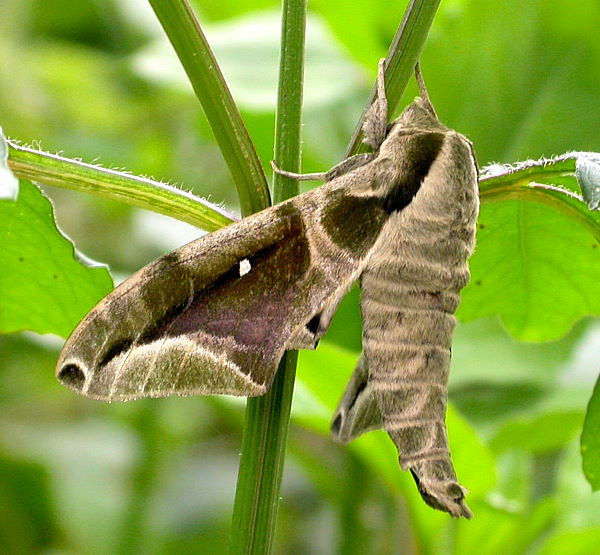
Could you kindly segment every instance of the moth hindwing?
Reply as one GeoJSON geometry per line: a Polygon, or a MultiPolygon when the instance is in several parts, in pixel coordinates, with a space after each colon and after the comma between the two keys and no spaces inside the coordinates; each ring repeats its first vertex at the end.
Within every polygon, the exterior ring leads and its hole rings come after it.
{"type": "Polygon", "coordinates": [[[349,159],[328,173],[325,185],[196,240],[146,266],[114,290],[85,317],[68,339],[57,364],[57,377],[64,385],[88,397],[108,401],[172,395],[213,394],[262,395],[269,387],[285,349],[314,348],[327,329],[339,302],[354,281],[361,277],[363,325],[363,356],[333,418],[332,434],[343,442],[382,425],[398,448],[401,467],[411,470],[424,501],[455,516],[470,516],[448,452],[445,423],[446,389],[455,312],[460,290],[470,278],[466,261],[474,246],[474,231],[478,208],[476,165],[470,143],[461,135],[440,124],[420,80],[422,99],[416,99],[388,129],[382,66],[380,62],[377,98],[364,124],[365,141],[373,147],[375,153],[349,159]]]}

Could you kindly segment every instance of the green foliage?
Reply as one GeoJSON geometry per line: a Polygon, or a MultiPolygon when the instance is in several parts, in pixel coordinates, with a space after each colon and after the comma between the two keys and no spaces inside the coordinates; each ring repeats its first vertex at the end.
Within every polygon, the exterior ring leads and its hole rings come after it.
{"type": "MultiPolygon", "coordinates": [[[[345,301],[320,349],[300,356],[275,551],[282,553],[397,553],[400,548],[425,553],[593,553],[600,538],[600,502],[582,475],[578,435],[585,417],[581,444],[586,478],[598,488],[598,385],[585,411],[598,372],[598,324],[585,315],[598,315],[598,214],[592,213],[597,167],[593,158],[572,157],[484,180],[478,246],[471,265],[473,280],[464,293],[454,349],[448,427],[455,465],[476,516],[472,522],[456,522],[422,505],[410,476],[400,471],[391,441],[376,431],[342,449],[325,437],[333,410],[356,360],[361,327],[354,293],[345,301]],[[515,338],[547,343],[519,344],[501,327],[498,317],[515,338]]],[[[227,544],[243,413],[240,404],[226,399],[166,399],[107,406],[73,396],[53,381],[57,344],[15,333],[0,339],[0,467],[0,504],[3,516],[0,543],[6,552],[221,552],[227,544]]],[[[148,10],[129,14],[126,2],[55,1],[51,14],[68,13],[68,17],[46,17],[40,0],[7,0],[0,7],[0,123],[8,135],[26,142],[42,141],[44,148],[161,178],[172,178],[217,202],[234,205],[231,178],[191,90],[170,78],[178,60],[160,65],[150,52],[170,52],[148,10]]],[[[471,137],[481,165],[507,163],[575,150],[599,152],[597,99],[600,86],[597,3],[442,1],[420,62],[439,119],[471,137]]],[[[356,2],[312,1],[309,14],[302,164],[305,171],[325,170],[341,158],[374,79],[377,59],[385,54],[407,2],[356,2]]],[[[73,256],[72,246],[53,228],[50,203],[30,183],[22,182],[18,202],[0,200],[0,321],[7,330],[27,329],[64,335],[110,286],[105,270],[85,268],[73,256]],[[20,256],[30,266],[19,274],[20,256]]],[[[275,69],[264,60],[277,60],[276,2],[196,2],[192,3],[220,62],[265,169],[272,154],[275,69]],[[267,55],[239,46],[241,39],[263,41],[267,55]]],[[[53,201],[60,225],[85,252],[129,274],[158,254],[183,243],[187,237],[165,240],[170,224],[90,197],[43,187],[53,201]]],[[[133,180],[123,182],[124,197],[137,189],[133,180]]],[[[412,83],[400,106],[416,94],[412,83]]]]}
{"type": "Polygon", "coordinates": [[[581,448],[583,459],[583,469],[588,480],[595,492],[600,488],[600,443],[598,439],[600,436],[600,379],[596,384],[592,398],[589,404],[587,413],[581,438],[581,448]]]}
{"type": "Polygon", "coordinates": [[[592,290],[600,277],[600,259],[596,253],[600,236],[600,213],[591,211],[589,207],[597,207],[596,190],[600,188],[597,158],[587,153],[574,153],[551,160],[525,163],[497,175],[503,168],[491,167],[482,179],[481,190],[482,209],[478,222],[477,251],[470,262],[472,280],[463,293],[464,300],[457,315],[465,321],[496,314],[500,315],[507,329],[517,338],[528,341],[541,341],[557,339],[566,333],[576,321],[587,315],[600,313],[600,301],[592,290]]]}
{"type": "Polygon", "coordinates": [[[593,236],[571,219],[557,211],[540,204],[509,201],[483,207],[479,223],[477,255],[471,260],[472,280],[464,294],[459,317],[467,320],[490,315],[499,314],[507,328],[514,336],[522,340],[539,341],[558,339],[570,329],[575,321],[587,315],[600,313],[600,300],[594,292],[594,285],[600,281],[600,260],[597,254],[598,244],[593,236]]]}
{"type": "Polygon", "coordinates": [[[0,526],[0,543],[5,553],[24,553],[41,551],[46,546],[58,540],[60,536],[52,508],[49,476],[46,470],[40,465],[24,461],[0,457],[0,504],[3,509],[4,517],[0,526]]]}
{"type": "Polygon", "coordinates": [[[4,333],[33,329],[39,333],[51,333],[65,337],[90,309],[95,304],[112,289],[112,281],[108,269],[82,260],[76,253],[73,246],[56,228],[51,205],[37,187],[25,181],[21,183],[18,199],[0,201],[0,243],[2,266],[0,277],[0,330],[4,333]]]}

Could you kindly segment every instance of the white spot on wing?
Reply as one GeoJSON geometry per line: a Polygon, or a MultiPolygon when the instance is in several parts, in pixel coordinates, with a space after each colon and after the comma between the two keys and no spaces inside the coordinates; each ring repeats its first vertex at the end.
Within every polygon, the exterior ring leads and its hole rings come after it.
{"type": "Polygon", "coordinates": [[[250,272],[251,268],[250,260],[246,259],[242,259],[239,263],[239,271],[240,277],[242,277],[250,272]]]}

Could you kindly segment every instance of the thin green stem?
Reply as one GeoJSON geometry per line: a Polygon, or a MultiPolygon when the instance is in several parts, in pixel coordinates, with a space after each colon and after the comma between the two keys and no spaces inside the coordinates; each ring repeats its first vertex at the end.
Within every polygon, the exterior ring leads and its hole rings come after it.
{"type": "Polygon", "coordinates": [[[18,178],[54,186],[93,194],[170,216],[208,231],[213,231],[231,223],[235,218],[221,208],[185,191],[150,179],[139,177],[24,147],[9,141],[9,167],[18,178]]]}
{"type": "Polygon", "coordinates": [[[253,145],[214,56],[190,7],[186,0],[148,0],[180,60],[180,61],[201,104],[234,180],[240,200],[241,211],[244,216],[265,208],[270,204],[270,197],[263,170],[253,145]]]}
{"type": "Polygon", "coordinates": [[[274,382],[265,396],[248,399],[246,410],[243,442],[233,515],[230,554],[267,554],[271,552],[274,537],[284,463],[285,449],[294,383],[297,352],[287,352],[280,364],[274,382]]]}
{"type": "MultiPolygon", "coordinates": [[[[295,376],[297,352],[287,352],[281,361],[273,384],[266,395],[248,400],[246,412],[240,467],[233,516],[233,524],[230,553],[235,554],[247,553],[268,554],[272,547],[279,501],[287,434],[295,376]]],[[[280,167],[293,171],[299,170],[300,152],[300,140],[305,28],[306,16],[306,0],[283,0],[282,39],[278,104],[276,128],[275,160],[280,167]]],[[[297,181],[279,176],[275,176],[275,200],[281,201],[298,193],[297,181]]]]}
{"type": "MultiPolygon", "coordinates": [[[[397,106],[409,80],[414,73],[415,66],[418,61],[429,31],[441,0],[412,0],[404,13],[404,17],[398,29],[388,52],[385,71],[386,79],[386,94],[390,114],[393,114],[397,106]]],[[[368,99],[362,115],[358,123],[346,152],[347,157],[360,152],[365,152],[368,147],[362,143],[362,127],[367,111],[372,104],[377,95],[377,88],[375,84],[368,99]]]]}

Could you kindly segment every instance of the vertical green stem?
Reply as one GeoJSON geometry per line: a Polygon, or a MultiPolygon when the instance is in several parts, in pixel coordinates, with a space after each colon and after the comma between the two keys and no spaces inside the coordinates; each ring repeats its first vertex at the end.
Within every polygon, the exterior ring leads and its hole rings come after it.
{"type": "MultiPolygon", "coordinates": [[[[248,399],[237,488],[232,521],[231,554],[254,553],[263,555],[270,553],[273,541],[283,468],[287,433],[294,384],[297,352],[288,352],[282,359],[273,384],[268,393],[262,397],[248,399]]],[[[278,101],[276,124],[275,160],[279,167],[292,171],[298,171],[300,164],[300,140],[305,26],[306,16],[306,0],[283,0],[282,39],[278,101]]],[[[297,181],[276,175],[274,193],[275,202],[279,202],[298,193],[297,181]]]]}
{"type": "MultiPolygon", "coordinates": [[[[385,72],[386,76],[386,95],[388,102],[390,116],[394,112],[410,78],[414,73],[414,67],[419,58],[438,7],[441,0],[411,0],[407,7],[402,21],[399,26],[388,52],[385,72]]],[[[360,152],[364,152],[368,149],[362,142],[362,126],[368,110],[377,95],[377,85],[375,84],[354,133],[346,153],[347,157],[360,152]]]]}
{"type": "MultiPolygon", "coordinates": [[[[282,29],[282,38],[275,137],[275,161],[278,166],[292,172],[298,172],[300,168],[301,120],[303,90],[304,50],[306,15],[306,0],[283,0],[282,29]]],[[[299,194],[298,181],[275,173],[274,186],[274,197],[276,203],[299,194]]]]}
{"type": "Polygon", "coordinates": [[[280,492],[288,424],[295,376],[296,352],[291,352],[284,355],[273,384],[268,393],[261,397],[248,399],[245,421],[241,460],[233,514],[230,554],[270,554],[274,535],[280,492]]]}

